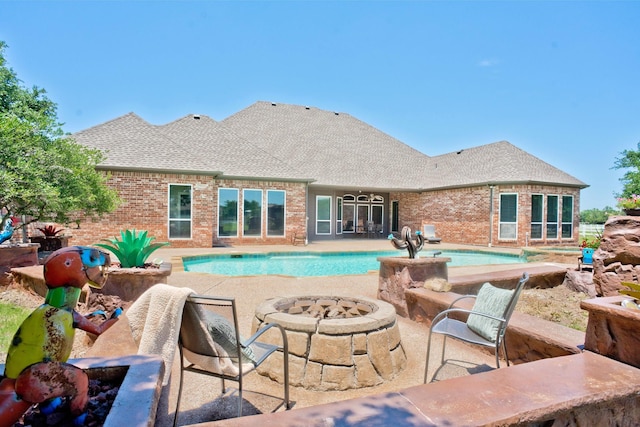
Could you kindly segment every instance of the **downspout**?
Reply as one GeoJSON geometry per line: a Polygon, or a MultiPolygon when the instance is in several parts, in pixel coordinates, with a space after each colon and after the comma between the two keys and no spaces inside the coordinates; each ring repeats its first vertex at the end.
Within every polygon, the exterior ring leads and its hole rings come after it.
{"type": "Polygon", "coordinates": [[[493,227],[494,205],[494,201],[493,203],[494,195],[494,187],[495,186],[491,185],[489,187],[490,191],[489,220],[489,240],[488,247],[492,247],[493,239],[493,227]]]}

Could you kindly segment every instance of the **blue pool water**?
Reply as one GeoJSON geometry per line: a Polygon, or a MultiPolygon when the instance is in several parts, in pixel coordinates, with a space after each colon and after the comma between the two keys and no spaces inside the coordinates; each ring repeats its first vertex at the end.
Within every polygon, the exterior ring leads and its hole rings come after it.
{"type": "MultiPolygon", "coordinates": [[[[376,251],[374,252],[330,252],[326,253],[310,252],[293,252],[254,254],[233,254],[184,257],[183,262],[185,271],[207,273],[231,276],[280,275],[301,277],[316,276],[351,275],[364,274],[373,270],[379,270],[379,263],[376,257],[387,256],[406,256],[406,252],[398,251],[376,251]]],[[[443,252],[438,257],[448,257],[452,259],[447,265],[451,267],[462,266],[494,264],[521,263],[526,261],[516,255],[491,253],[476,251],[459,251],[452,250],[443,252]]],[[[433,256],[433,251],[421,251],[418,256],[423,257],[433,256]]]]}

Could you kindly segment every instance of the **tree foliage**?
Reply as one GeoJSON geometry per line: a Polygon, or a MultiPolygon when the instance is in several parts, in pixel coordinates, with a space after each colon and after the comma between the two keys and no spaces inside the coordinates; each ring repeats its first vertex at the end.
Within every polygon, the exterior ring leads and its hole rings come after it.
{"type": "Polygon", "coordinates": [[[57,105],[46,97],[46,91],[36,87],[29,89],[24,87],[13,70],[6,65],[4,54],[6,44],[0,40],[0,190],[1,228],[10,216],[26,216],[26,223],[38,221],[51,221],[59,223],[67,223],[81,216],[98,216],[114,210],[119,202],[117,193],[105,185],[107,177],[94,169],[96,165],[104,159],[103,154],[98,150],[85,147],[75,142],[69,135],[65,135],[57,118],[57,105]]]}
{"type": "Polygon", "coordinates": [[[586,224],[604,224],[607,220],[610,215],[620,214],[618,210],[609,206],[607,206],[603,209],[596,209],[598,208],[584,210],[580,212],[580,222],[586,224]]]}
{"type": "Polygon", "coordinates": [[[623,150],[615,160],[613,169],[628,169],[620,180],[623,185],[623,189],[621,193],[616,196],[620,197],[627,198],[635,194],[640,194],[640,143],[637,144],[637,150],[623,150]]]}

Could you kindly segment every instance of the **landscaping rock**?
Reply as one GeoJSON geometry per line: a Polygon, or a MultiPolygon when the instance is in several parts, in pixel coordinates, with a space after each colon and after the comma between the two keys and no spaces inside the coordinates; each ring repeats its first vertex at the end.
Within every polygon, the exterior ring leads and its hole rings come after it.
{"type": "Polygon", "coordinates": [[[595,284],[593,282],[593,272],[577,271],[568,270],[565,276],[564,285],[569,289],[576,292],[581,292],[587,295],[592,298],[597,295],[596,290],[595,284]]]}
{"type": "Polygon", "coordinates": [[[611,217],[606,223],[600,246],[594,254],[593,259],[594,283],[597,296],[611,296],[618,295],[618,290],[625,288],[621,283],[625,281],[636,282],[640,279],[640,217],[624,216],[611,217]]]}

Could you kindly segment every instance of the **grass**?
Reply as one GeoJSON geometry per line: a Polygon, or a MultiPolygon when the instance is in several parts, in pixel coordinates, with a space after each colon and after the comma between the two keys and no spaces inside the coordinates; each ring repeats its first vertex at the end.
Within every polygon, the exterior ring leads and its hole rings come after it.
{"type": "MultiPolygon", "coordinates": [[[[4,355],[8,350],[11,341],[16,331],[25,318],[29,315],[32,310],[12,304],[3,302],[0,302],[0,318],[2,321],[0,324],[0,355],[4,355]]],[[[5,360],[3,356],[1,360],[5,360]]]]}

